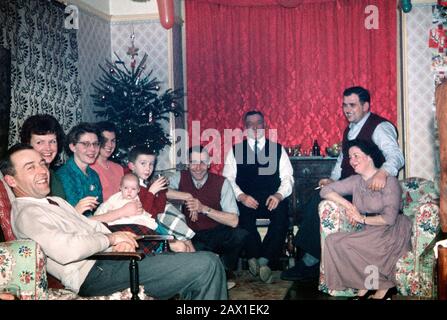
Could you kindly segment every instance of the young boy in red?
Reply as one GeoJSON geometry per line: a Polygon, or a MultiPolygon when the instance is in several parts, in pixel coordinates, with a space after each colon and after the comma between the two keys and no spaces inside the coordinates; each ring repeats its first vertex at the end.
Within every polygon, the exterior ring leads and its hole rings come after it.
{"type": "Polygon", "coordinates": [[[129,152],[128,159],[128,168],[139,178],[140,186],[139,197],[144,210],[146,211],[157,221],[159,228],[164,229],[164,233],[172,235],[178,240],[183,242],[186,247],[186,252],[195,252],[195,248],[190,240],[195,234],[194,231],[187,226],[185,218],[183,214],[171,205],[167,205],[167,199],[166,195],[168,186],[168,180],[164,177],[160,177],[148,185],[148,180],[151,176],[154,170],[156,160],[156,156],[145,146],[136,146],[129,152]]]}

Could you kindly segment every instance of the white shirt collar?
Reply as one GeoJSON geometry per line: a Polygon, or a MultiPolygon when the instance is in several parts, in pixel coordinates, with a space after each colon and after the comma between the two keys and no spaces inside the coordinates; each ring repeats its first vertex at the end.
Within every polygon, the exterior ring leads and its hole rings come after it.
{"type": "Polygon", "coordinates": [[[194,179],[195,178],[191,176],[192,178],[192,180],[194,184],[197,189],[201,189],[197,187],[199,186],[198,185],[199,183],[202,188],[203,186],[206,182],[208,178],[208,174],[207,173],[203,180],[199,181],[194,179]]]}
{"type": "Polygon", "coordinates": [[[15,199],[21,199],[30,201],[39,202],[47,204],[49,204],[49,203],[46,197],[42,198],[28,197],[18,197],[15,199]]]}
{"type": "MultiPolygon", "coordinates": [[[[258,145],[257,143],[258,150],[260,150],[264,148],[266,141],[266,140],[265,136],[262,136],[262,137],[258,139],[258,145]]],[[[252,150],[254,147],[256,139],[254,139],[250,137],[247,138],[248,143],[252,150]]]]}
{"type": "Polygon", "coordinates": [[[145,187],[143,188],[147,188],[147,185],[143,179],[139,178],[139,182],[140,186],[145,187]]]}
{"type": "Polygon", "coordinates": [[[349,126],[350,129],[353,129],[357,127],[362,127],[369,117],[371,113],[369,111],[359,122],[355,123],[350,123],[349,126]]]}

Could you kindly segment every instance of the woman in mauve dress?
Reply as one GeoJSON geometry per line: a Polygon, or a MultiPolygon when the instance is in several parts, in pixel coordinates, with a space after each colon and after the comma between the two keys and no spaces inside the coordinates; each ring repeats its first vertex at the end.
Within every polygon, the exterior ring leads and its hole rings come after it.
{"type": "Polygon", "coordinates": [[[400,212],[402,190],[396,177],[388,176],[385,187],[379,191],[374,191],[368,188],[368,182],[381,166],[380,151],[376,145],[367,141],[353,140],[348,143],[350,164],[357,174],[342,180],[327,185],[320,192],[321,198],[334,201],[345,207],[348,220],[353,224],[364,224],[363,230],[356,232],[340,232],[328,235],[323,246],[323,260],[326,283],[329,289],[338,290],[344,290],[348,288],[358,289],[358,299],[370,298],[375,299],[385,299],[390,297],[391,292],[395,291],[395,266],[399,258],[403,256],[411,247],[410,239],[411,235],[411,220],[400,212]],[[352,195],[352,203],[342,197],[346,195],[352,195]]]}

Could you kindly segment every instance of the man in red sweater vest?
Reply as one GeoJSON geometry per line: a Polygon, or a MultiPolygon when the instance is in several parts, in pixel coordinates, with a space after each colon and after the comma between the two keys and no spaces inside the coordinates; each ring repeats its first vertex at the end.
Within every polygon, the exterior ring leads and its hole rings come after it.
{"type": "Polygon", "coordinates": [[[201,146],[196,146],[189,149],[189,169],[181,172],[178,172],[170,178],[170,189],[175,189],[192,195],[193,198],[185,201],[184,212],[188,226],[193,230],[196,234],[192,240],[196,250],[205,250],[220,253],[228,275],[236,268],[239,255],[244,245],[248,233],[245,229],[238,228],[239,218],[239,212],[233,191],[230,184],[224,177],[208,172],[210,165],[210,158],[207,150],[201,146]]]}

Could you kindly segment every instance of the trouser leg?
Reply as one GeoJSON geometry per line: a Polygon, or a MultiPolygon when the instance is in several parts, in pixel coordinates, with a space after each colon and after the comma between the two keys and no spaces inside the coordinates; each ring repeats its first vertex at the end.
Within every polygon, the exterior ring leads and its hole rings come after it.
{"type": "Polygon", "coordinates": [[[256,258],[260,257],[261,251],[262,241],[256,226],[257,211],[253,209],[247,207],[240,203],[238,203],[239,210],[240,214],[239,219],[239,227],[247,231],[248,233],[245,242],[244,250],[245,254],[248,259],[252,258],[256,258]]]}
{"type": "Polygon", "coordinates": [[[303,251],[308,253],[319,260],[321,259],[320,232],[320,221],[318,211],[318,206],[321,200],[318,192],[314,192],[307,203],[303,206],[302,213],[303,214],[299,229],[294,241],[295,245],[303,251]]]}
{"type": "MultiPolygon", "coordinates": [[[[228,298],[224,269],[217,255],[207,252],[196,252],[194,253],[171,253],[148,256],[139,263],[139,275],[140,285],[144,285],[145,291],[148,295],[161,299],[168,299],[179,293],[182,299],[207,300],[220,300],[228,298]]],[[[96,262],[80,289],[80,294],[88,296],[97,295],[107,295],[117,291],[123,290],[129,287],[129,261],[104,261],[96,262]]]]}
{"type": "Polygon", "coordinates": [[[267,258],[269,262],[276,261],[279,259],[283,250],[288,229],[289,222],[288,215],[288,204],[287,200],[281,202],[275,210],[271,211],[269,215],[270,221],[267,232],[262,244],[262,251],[261,256],[267,258]]]}
{"type": "Polygon", "coordinates": [[[209,230],[198,231],[192,240],[197,250],[205,250],[212,251],[221,255],[224,265],[227,270],[232,270],[236,269],[238,258],[243,247],[248,233],[246,230],[239,228],[234,228],[224,225],[221,225],[209,230]]]}

